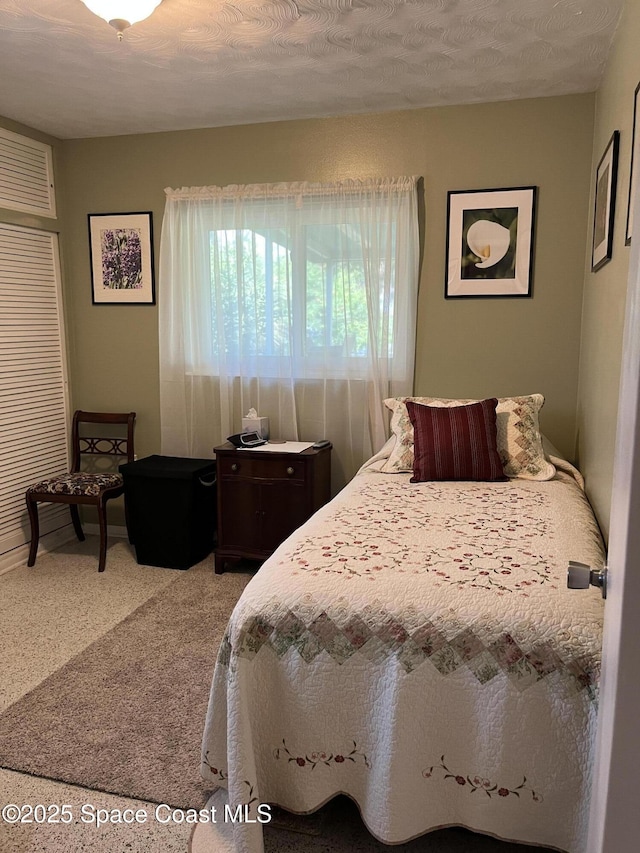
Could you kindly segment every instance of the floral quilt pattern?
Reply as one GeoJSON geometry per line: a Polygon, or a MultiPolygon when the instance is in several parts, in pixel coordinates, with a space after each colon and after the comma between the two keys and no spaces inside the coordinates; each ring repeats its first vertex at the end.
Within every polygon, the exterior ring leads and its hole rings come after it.
{"type": "Polygon", "coordinates": [[[555,544],[560,532],[552,510],[552,497],[528,483],[466,483],[464,488],[435,483],[410,484],[400,479],[370,478],[360,486],[360,500],[342,508],[330,524],[299,536],[277,553],[277,565],[304,589],[304,576],[346,585],[345,595],[328,601],[309,592],[293,602],[279,595],[267,595],[256,612],[246,611],[233,634],[228,633],[221,646],[219,662],[229,665],[236,657],[251,660],[267,647],[280,658],[291,651],[309,664],[321,655],[328,655],[338,666],[357,655],[378,663],[393,657],[407,674],[425,665],[434,667],[444,678],[465,667],[483,686],[503,673],[521,691],[552,675],[561,674],[576,691],[586,690],[591,699],[596,699],[600,660],[552,637],[539,637],[531,620],[505,616],[505,607],[498,605],[495,613],[485,598],[528,598],[545,588],[556,590],[562,585],[561,574],[566,567],[558,562],[555,544]],[[440,596],[432,602],[433,613],[410,605],[399,611],[388,603],[389,590],[403,576],[419,576],[416,594],[440,596]],[[357,608],[348,604],[348,589],[352,583],[373,583],[357,608]],[[475,612],[470,620],[454,592],[484,596],[472,606],[475,612]],[[433,604],[440,599],[447,604],[441,610],[433,604]],[[420,545],[428,536],[429,548],[420,545]]]}
{"type": "MultiPolygon", "coordinates": [[[[371,833],[389,843],[400,843],[437,827],[456,824],[500,837],[577,853],[585,849],[600,666],[603,606],[597,590],[568,591],[564,580],[568,559],[599,566],[605,560],[598,528],[578,481],[564,468],[550,481],[524,480],[490,483],[410,483],[410,473],[391,475],[369,468],[279,547],[247,586],[233,613],[218,654],[203,741],[203,776],[228,790],[229,802],[242,802],[250,779],[261,802],[275,802],[295,812],[311,811],[340,792],[354,798],[371,833]]],[[[238,852],[263,853],[261,830],[234,826],[238,852]]]]}
{"type": "Polygon", "coordinates": [[[462,585],[493,590],[499,594],[514,593],[527,596],[532,585],[559,582],[559,567],[554,566],[552,544],[555,534],[551,528],[548,498],[543,494],[507,483],[503,490],[488,489],[486,484],[469,483],[464,490],[453,490],[434,483],[415,484],[415,492],[402,481],[382,486],[370,484],[361,491],[365,505],[346,510],[327,533],[301,539],[279,559],[279,565],[292,565],[293,573],[340,574],[347,580],[356,576],[375,580],[390,573],[432,574],[436,585],[462,585]],[[427,550],[417,549],[411,535],[425,531],[436,545],[427,550]],[[536,543],[543,541],[544,549],[536,549],[536,543]]]}
{"type": "Polygon", "coordinates": [[[460,630],[451,638],[431,620],[426,620],[414,628],[404,625],[390,613],[375,606],[361,615],[353,615],[342,627],[323,610],[309,624],[305,624],[304,618],[275,601],[257,615],[245,622],[232,647],[228,633],[223,639],[218,661],[228,666],[234,656],[251,660],[264,648],[268,648],[280,658],[292,649],[308,664],[326,652],[336,664],[341,665],[357,653],[373,662],[381,662],[393,656],[408,674],[428,662],[443,676],[448,676],[465,666],[481,684],[486,684],[503,672],[519,690],[525,690],[551,674],[558,673],[570,681],[575,691],[586,690],[591,699],[595,699],[599,673],[599,663],[582,656],[563,658],[550,642],[537,643],[528,651],[522,648],[509,633],[502,633],[490,641],[471,628],[459,626],[460,630]]]}

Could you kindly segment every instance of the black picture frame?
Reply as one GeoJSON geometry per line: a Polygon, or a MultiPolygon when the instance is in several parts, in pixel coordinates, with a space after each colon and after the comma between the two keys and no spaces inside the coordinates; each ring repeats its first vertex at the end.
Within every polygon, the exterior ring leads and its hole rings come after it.
{"type": "Polygon", "coordinates": [[[632,206],[639,174],[640,170],[640,152],[636,152],[636,147],[640,145],[640,140],[637,135],[637,124],[640,111],[640,83],[639,81],[634,93],[633,123],[629,181],[629,191],[625,237],[625,245],[630,245],[631,243],[633,224],[633,210],[632,206]]]}
{"type": "Polygon", "coordinates": [[[152,211],[145,212],[88,214],[89,243],[92,287],[92,301],[94,305],[116,304],[155,305],[155,281],[153,247],[153,232],[152,211]]]}
{"type": "Polygon", "coordinates": [[[532,289],[537,186],[516,187],[449,191],[447,197],[447,217],[445,298],[530,298],[532,289]]]}
{"type": "Polygon", "coordinates": [[[620,132],[615,130],[607,144],[597,167],[595,177],[595,191],[593,217],[593,230],[591,268],[592,272],[596,272],[612,259],[618,163],[620,132]]]}

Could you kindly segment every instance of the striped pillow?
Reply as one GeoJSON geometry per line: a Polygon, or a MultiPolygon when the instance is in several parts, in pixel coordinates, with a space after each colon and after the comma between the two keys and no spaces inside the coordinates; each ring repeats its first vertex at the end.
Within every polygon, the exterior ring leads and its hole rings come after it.
{"type": "Polygon", "coordinates": [[[497,447],[496,414],[497,399],[493,398],[468,405],[450,408],[429,406],[406,401],[406,406],[414,431],[414,457],[412,482],[440,480],[497,481],[506,480],[497,447]]]}

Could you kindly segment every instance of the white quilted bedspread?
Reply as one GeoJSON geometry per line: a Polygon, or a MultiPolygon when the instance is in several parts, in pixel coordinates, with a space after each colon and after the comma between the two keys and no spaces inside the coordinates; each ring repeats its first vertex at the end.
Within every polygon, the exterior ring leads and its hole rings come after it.
{"type": "MultiPolygon", "coordinates": [[[[203,744],[203,776],[228,789],[230,804],[276,803],[294,812],[311,812],[340,792],[354,798],[371,833],[388,843],[401,842],[442,826],[458,825],[504,838],[580,853],[584,851],[596,716],[603,608],[598,590],[568,591],[564,582],[569,558],[601,567],[604,559],[598,530],[584,495],[569,472],[560,472],[552,482],[511,481],[504,483],[409,483],[409,474],[386,475],[367,469],[278,549],[249,584],[235,610],[217,660],[203,744]]],[[[235,850],[257,853],[263,849],[261,824],[234,825],[235,850]]]]}

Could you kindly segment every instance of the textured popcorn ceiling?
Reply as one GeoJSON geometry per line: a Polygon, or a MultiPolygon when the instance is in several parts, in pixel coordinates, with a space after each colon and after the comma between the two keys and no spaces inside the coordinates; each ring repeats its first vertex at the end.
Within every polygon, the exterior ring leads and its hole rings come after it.
{"type": "Polygon", "coordinates": [[[127,30],[119,43],[115,31],[77,0],[0,0],[0,114],[62,138],[125,134],[356,113],[556,95],[596,90],[624,0],[164,0],[151,17],[127,30]]]}

